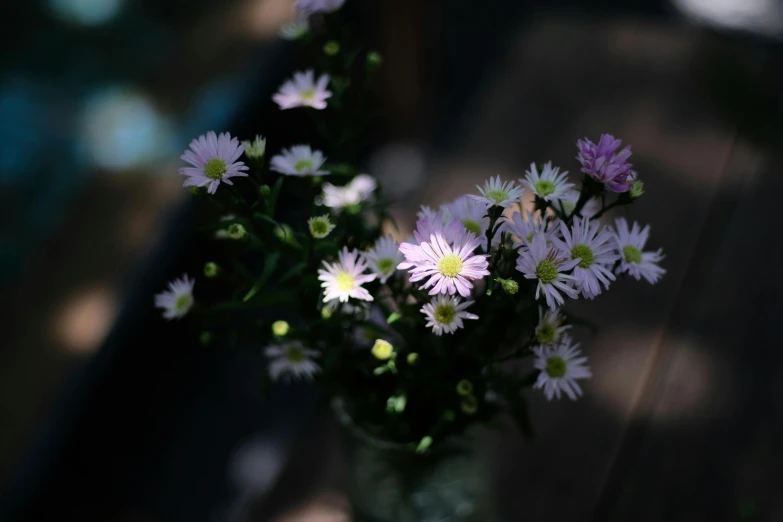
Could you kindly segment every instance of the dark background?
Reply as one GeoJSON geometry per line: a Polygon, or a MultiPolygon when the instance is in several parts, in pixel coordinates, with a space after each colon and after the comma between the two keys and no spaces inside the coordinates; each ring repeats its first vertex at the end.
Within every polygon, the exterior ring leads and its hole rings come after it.
{"type": "MultiPolygon", "coordinates": [[[[783,287],[777,265],[782,185],[781,153],[783,4],[772,0],[680,0],[669,2],[347,1],[344,14],[385,58],[378,89],[383,115],[370,132],[375,146],[364,166],[388,185],[399,221],[410,228],[417,205],[449,201],[491,175],[519,178],[529,163],[550,160],[575,173],[575,139],[610,132],[628,142],[647,191],[628,216],[652,225],[651,245],[665,248],[667,276],[658,286],[622,282],[593,303],[575,303],[573,309],[598,323],[599,334],[584,342],[595,375],[581,401],[550,403],[533,395],[536,441],[524,442],[514,433],[482,435],[488,458],[495,462],[498,502],[503,520],[678,521],[783,520],[783,347],[777,327],[783,287]]],[[[47,0],[4,6],[0,86],[0,411],[0,520],[341,520],[343,469],[334,421],[317,408],[317,394],[308,388],[281,389],[270,402],[256,388],[260,349],[199,345],[186,325],[166,325],[152,307],[152,297],[171,277],[204,263],[204,245],[190,228],[192,212],[175,170],[190,139],[213,128],[249,138],[258,132],[284,144],[302,134],[270,101],[271,93],[304,57],[275,34],[292,9],[290,0],[197,1],[47,0]]]]}

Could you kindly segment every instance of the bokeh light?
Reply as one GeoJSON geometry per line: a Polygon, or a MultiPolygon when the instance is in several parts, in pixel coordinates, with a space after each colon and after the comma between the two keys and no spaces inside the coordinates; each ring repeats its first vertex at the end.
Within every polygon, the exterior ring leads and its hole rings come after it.
{"type": "Polygon", "coordinates": [[[168,151],[168,143],[171,136],[169,122],[158,113],[148,98],[131,89],[118,87],[108,89],[100,92],[89,99],[84,111],[83,132],[84,144],[93,162],[99,166],[110,169],[124,169],[141,166],[154,160],[162,158],[168,151]]]}
{"type": "Polygon", "coordinates": [[[59,18],[72,23],[76,23],[81,25],[94,26],[100,25],[105,23],[117,16],[121,9],[123,4],[123,0],[49,0],[49,6],[51,11],[59,18]]]}

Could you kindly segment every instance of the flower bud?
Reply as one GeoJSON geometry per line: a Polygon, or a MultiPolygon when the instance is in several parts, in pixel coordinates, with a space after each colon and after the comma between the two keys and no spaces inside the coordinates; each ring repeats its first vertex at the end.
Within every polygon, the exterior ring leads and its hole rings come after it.
{"type": "Polygon", "coordinates": [[[473,390],[473,384],[468,380],[464,379],[459,381],[456,387],[456,390],[459,395],[464,397],[472,394],[473,390]]]}
{"type": "Polygon", "coordinates": [[[630,192],[630,197],[634,199],[640,197],[644,192],[644,185],[643,181],[639,180],[634,180],[632,186],[629,192],[630,192]]]}
{"type": "Polygon", "coordinates": [[[237,240],[244,238],[247,234],[247,231],[243,225],[238,223],[233,223],[228,227],[227,232],[228,237],[232,239],[237,240]]]}
{"type": "Polygon", "coordinates": [[[419,356],[418,353],[413,352],[408,354],[406,359],[408,364],[412,366],[416,364],[418,360],[419,356]]]}
{"type": "Polygon", "coordinates": [[[199,338],[201,343],[201,344],[206,345],[210,344],[214,339],[214,336],[212,332],[208,331],[202,331],[199,338]]]}
{"type": "Polygon", "coordinates": [[[275,336],[279,337],[283,337],[287,335],[290,329],[289,323],[283,320],[278,320],[272,323],[272,331],[275,336]]]}
{"type": "Polygon", "coordinates": [[[477,412],[478,408],[478,404],[476,398],[472,395],[467,395],[463,400],[460,405],[462,412],[468,415],[473,415],[477,412]]]}
{"type": "Polygon", "coordinates": [[[375,71],[379,69],[382,64],[383,60],[381,55],[376,51],[372,51],[367,54],[366,59],[366,65],[367,69],[371,71],[375,71]]]}
{"type": "Polygon", "coordinates": [[[372,353],[377,359],[382,360],[387,360],[391,358],[394,352],[393,346],[388,341],[381,339],[377,339],[374,344],[372,349],[372,353]]]}
{"type": "Polygon", "coordinates": [[[265,185],[261,185],[258,189],[259,195],[263,198],[264,198],[268,197],[271,193],[271,189],[268,185],[264,184],[265,185]]]}
{"type": "Polygon", "coordinates": [[[519,286],[517,282],[512,279],[497,278],[496,281],[500,282],[503,289],[507,294],[512,295],[516,294],[519,290],[519,286]]]}
{"type": "Polygon", "coordinates": [[[337,55],[340,51],[340,46],[338,42],[333,40],[326,43],[323,48],[323,52],[328,56],[333,56],[337,55]]]}
{"type": "Polygon", "coordinates": [[[264,157],[266,146],[266,139],[261,136],[256,136],[253,141],[243,141],[243,143],[245,154],[249,159],[258,160],[264,157]]]}
{"type": "Polygon", "coordinates": [[[214,262],[207,262],[204,266],[203,270],[205,277],[209,278],[213,278],[218,276],[220,272],[220,267],[214,262]]]}

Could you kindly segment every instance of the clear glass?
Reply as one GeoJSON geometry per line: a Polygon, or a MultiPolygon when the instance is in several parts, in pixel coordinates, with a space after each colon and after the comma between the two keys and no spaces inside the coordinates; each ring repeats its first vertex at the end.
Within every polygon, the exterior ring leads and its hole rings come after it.
{"type": "Polygon", "coordinates": [[[349,495],[353,508],[353,522],[492,522],[490,484],[486,463],[476,451],[468,437],[442,442],[425,455],[417,454],[406,446],[377,439],[356,425],[344,408],[342,401],[336,399],[334,408],[343,429],[348,458],[349,495]]]}

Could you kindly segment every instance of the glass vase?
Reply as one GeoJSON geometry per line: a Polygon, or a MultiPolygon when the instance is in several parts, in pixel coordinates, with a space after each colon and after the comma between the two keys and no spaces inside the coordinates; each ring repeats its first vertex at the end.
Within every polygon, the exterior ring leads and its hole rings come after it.
{"type": "Polygon", "coordinates": [[[343,430],[348,462],[348,491],[353,510],[353,522],[492,522],[490,481],[485,459],[481,458],[468,437],[436,442],[426,454],[419,454],[406,445],[385,441],[371,435],[356,424],[347,412],[342,401],[336,400],[334,408],[343,430]]]}

